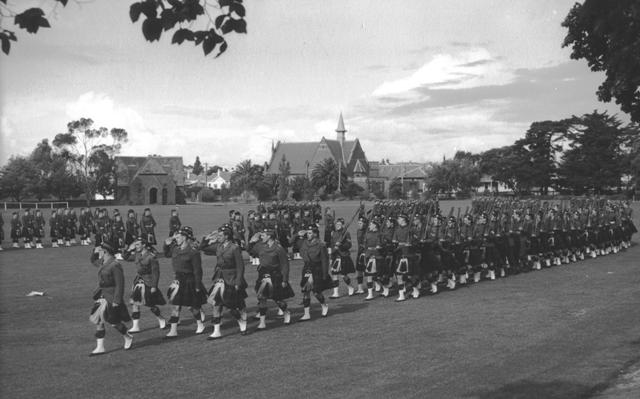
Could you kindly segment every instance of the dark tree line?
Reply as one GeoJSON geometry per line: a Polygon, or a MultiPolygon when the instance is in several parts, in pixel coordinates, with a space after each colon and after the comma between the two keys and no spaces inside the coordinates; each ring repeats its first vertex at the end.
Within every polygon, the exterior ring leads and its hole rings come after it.
{"type": "Polygon", "coordinates": [[[533,192],[547,194],[549,189],[576,194],[600,194],[625,191],[640,185],[640,127],[635,123],[623,124],[619,119],[604,112],[595,112],[558,121],[533,122],[522,139],[517,140],[511,145],[492,149],[476,155],[459,151],[453,159],[434,165],[428,180],[429,190],[435,193],[464,192],[471,191],[479,185],[481,174],[489,175],[494,181],[502,183],[516,194],[529,194],[533,192]]]}

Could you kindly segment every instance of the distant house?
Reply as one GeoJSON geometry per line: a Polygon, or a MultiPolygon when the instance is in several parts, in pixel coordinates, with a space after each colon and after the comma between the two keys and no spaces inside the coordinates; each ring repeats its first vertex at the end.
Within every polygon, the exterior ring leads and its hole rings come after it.
{"type": "Polygon", "coordinates": [[[481,175],[478,187],[476,188],[476,192],[480,194],[491,193],[511,193],[512,191],[507,185],[501,182],[494,180],[492,176],[485,174],[481,175]]]}
{"type": "Polygon", "coordinates": [[[411,191],[420,193],[425,191],[426,179],[431,167],[429,164],[423,163],[407,162],[401,163],[392,163],[370,162],[369,185],[369,190],[374,193],[381,192],[388,196],[390,183],[397,178],[401,183],[403,188],[403,192],[407,193],[411,191]]]}
{"type": "Polygon", "coordinates": [[[366,182],[369,171],[369,163],[358,139],[351,141],[345,139],[346,131],[343,120],[341,113],[336,131],[337,135],[335,141],[324,137],[318,142],[296,142],[288,143],[278,141],[276,145],[272,147],[272,154],[266,172],[270,174],[280,174],[279,166],[283,159],[290,164],[290,177],[301,176],[310,177],[314,167],[326,159],[332,159],[343,168],[348,178],[366,187],[366,182]]]}
{"type": "Polygon", "coordinates": [[[229,188],[231,180],[231,172],[219,169],[216,173],[208,176],[206,176],[204,172],[199,175],[194,175],[186,166],[185,171],[186,176],[185,181],[185,187],[205,187],[215,189],[229,188]]]}
{"type": "Polygon", "coordinates": [[[184,187],[184,171],[182,157],[166,157],[152,155],[145,157],[115,156],[117,182],[116,199],[117,203],[131,205],[164,204],[175,204],[177,198],[182,198],[181,191],[184,187]]]}

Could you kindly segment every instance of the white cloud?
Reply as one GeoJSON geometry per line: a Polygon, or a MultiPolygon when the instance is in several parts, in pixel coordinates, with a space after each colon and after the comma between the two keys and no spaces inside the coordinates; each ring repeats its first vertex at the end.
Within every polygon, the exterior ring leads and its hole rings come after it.
{"type": "Polygon", "coordinates": [[[152,154],[175,155],[174,148],[179,145],[168,135],[163,135],[153,131],[147,126],[143,117],[137,111],[130,107],[117,104],[108,94],[88,92],[81,95],[74,101],[66,104],[66,113],[70,120],[75,120],[83,117],[93,119],[95,127],[122,128],[128,132],[128,142],[123,145],[122,155],[134,155],[143,156],[152,154]]]}
{"type": "Polygon", "coordinates": [[[407,77],[383,83],[373,91],[373,96],[410,95],[411,90],[425,86],[443,89],[460,89],[492,84],[503,84],[511,80],[513,74],[508,71],[503,63],[493,58],[489,51],[483,48],[477,48],[453,54],[445,53],[434,55],[431,60],[407,77]]]}

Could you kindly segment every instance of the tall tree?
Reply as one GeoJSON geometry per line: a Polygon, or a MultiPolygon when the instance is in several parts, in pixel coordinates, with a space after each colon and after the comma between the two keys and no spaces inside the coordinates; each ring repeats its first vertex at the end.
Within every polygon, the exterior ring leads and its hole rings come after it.
{"type": "Polygon", "coordinates": [[[53,156],[54,156],[53,149],[50,145],[47,139],[43,139],[32,152],[29,159],[33,165],[35,174],[33,179],[30,182],[28,190],[39,202],[50,193],[49,186],[49,179],[53,170],[52,168],[53,156]]]}
{"type": "MultiPolygon", "coordinates": [[[[106,159],[111,159],[120,151],[122,144],[128,140],[128,134],[125,129],[115,128],[109,130],[105,127],[93,128],[94,121],[88,117],[67,123],[67,132],[58,134],[54,137],[53,144],[58,150],[61,156],[67,160],[71,169],[70,172],[76,175],[82,183],[88,206],[96,191],[96,182],[106,179],[104,174],[114,174],[113,168],[108,167],[99,163],[106,159]]],[[[106,177],[107,180],[111,181],[110,177],[106,177]]]]}
{"type": "Polygon", "coordinates": [[[548,194],[548,189],[554,182],[556,174],[558,156],[561,149],[560,141],[565,138],[568,126],[566,121],[543,121],[532,123],[524,138],[515,142],[515,150],[522,155],[522,162],[526,163],[529,175],[527,178],[528,186],[537,187],[542,194],[548,194]]]}
{"type": "Polygon", "coordinates": [[[613,98],[623,111],[630,114],[632,121],[640,122],[640,3],[636,0],[584,0],[581,4],[576,2],[561,25],[569,30],[563,42],[563,47],[572,46],[571,59],[586,59],[592,71],[604,71],[607,79],[598,87],[597,96],[600,101],[609,102],[613,98]]]}
{"type": "MultiPolygon", "coordinates": [[[[225,36],[231,32],[240,33],[247,33],[245,17],[246,11],[242,0],[144,0],[135,2],[130,6],[129,17],[134,24],[144,16],[141,26],[142,34],[148,42],[159,41],[163,32],[173,31],[171,43],[180,45],[186,42],[192,42],[196,47],[201,45],[205,56],[217,48],[216,58],[226,51],[228,46],[225,36]]],[[[8,4],[8,0],[0,0],[0,11],[3,17],[9,16],[14,18],[14,25],[31,33],[37,33],[40,28],[50,28],[50,24],[47,18],[47,14],[57,14],[59,6],[66,6],[69,0],[58,0],[42,1],[40,7],[33,7],[20,11],[16,10],[17,6],[13,4],[8,4]]],[[[5,54],[9,54],[12,42],[17,42],[16,31],[3,29],[0,32],[0,39],[2,50],[5,54]]]]}
{"type": "Polygon", "coordinates": [[[312,171],[311,178],[311,182],[316,189],[323,189],[324,193],[329,194],[333,193],[338,190],[338,183],[340,180],[341,190],[347,182],[347,177],[344,168],[339,168],[338,165],[333,158],[326,158],[315,166],[312,171]],[[340,179],[338,176],[340,172],[340,179]]]}
{"type": "Polygon", "coordinates": [[[192,171],[194,175],[199,176],[204,171],[204,167],[203,167],[199,158],[199,156],[197,156],[193,166],[193,171],[192,171]]]}
{"type": "MultiPolygon", "coordinates": [[[[566,135],[569,140],[569,149],[562,155],[562,162],[558,169],[558,176],[561,184],[577,194],[592,193],[601,194],[608,190],[620,187],[625,157],[624,146],[630,127],[623,127],[621,121],[614,116],[610,116],[606,112],[600,113],[596,111],[590,114],[586,114],[580,117],[575,116],[569,120],[570,125],[566,135]]],[[[637,128],[634,136],[638,135],[637,128]]]]}

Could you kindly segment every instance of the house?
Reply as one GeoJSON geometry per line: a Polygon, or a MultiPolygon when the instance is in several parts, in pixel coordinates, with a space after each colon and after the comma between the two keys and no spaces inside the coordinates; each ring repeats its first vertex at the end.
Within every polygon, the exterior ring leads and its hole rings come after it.
{"type": "Polygon", "coordinates": [[[284,160],[290,164],[289,177],[293,178],[297,176],[303,176],[310,177],[314,167],[326,159],[333,159],[345,172],[348,178],[365,187],[369,171],[369,163],[358,139],[348,141],[345,136],[347,131],[344,126],[342,114],[340,114],[338,123],[336,139],[332,140],[324,137],[318,142],[296,142],[288,143],[279,141],[272,148],[271,158],[267,166],[266,173],[273,174],[280,174],[280,164],[284,160]]]}
{"type": "Polygon", "coordinates": [[[425,163],[406,162],[400,163],[369,162],[370,170],[368,182],[369,191],[373,193],[380,192],[388,196],[390,184],[394,179],[399,179],[402,185],[402,189],[403,193],[414,192],[420,193],[426,190],[426,177],[428,176],[431,166],[425,163]]]}
{"type": "Polygon", "coordinates": [[[214,174],[206,176],[204,172],[196,176],[186,166],[185,171],[186,176],[185,181],[185,187],[206,187],[212,189],[216,189],[229,188],[230,186],[232,172],[224,171],[220,169],[214,174]]]}
{"type": "Polygon", "coordinates": [[[512,193],[512,191],[507,185],[503,183],[493,179],[493,177],[487,174],[482,174],[480,178],[479,184],[477,188],[476,187],[476,192],[480,194],[499,193],[512,193]]]}
{"type": "Polygon", "coordinates": [[[174,204],[184,198],[183,191],[185,178],[182,157],[166,157],[155,155],[150,155],[146,157],[118,156],[115,157],[116,178],[117,182],[116,199],[117,204],[136,205],[161,204],[174,204]]]}

